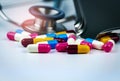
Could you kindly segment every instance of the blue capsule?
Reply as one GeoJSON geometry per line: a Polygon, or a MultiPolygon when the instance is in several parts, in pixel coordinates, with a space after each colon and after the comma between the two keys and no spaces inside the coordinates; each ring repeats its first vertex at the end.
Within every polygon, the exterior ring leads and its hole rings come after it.
{"type": "Polygon", "coordinates": [[[51,49],[55,49],[55,48],[58,43],[58,41],[56,40],[48,40],[50,41],[40,42],[36,44],[49,44],[51,47],[51,49]]]}

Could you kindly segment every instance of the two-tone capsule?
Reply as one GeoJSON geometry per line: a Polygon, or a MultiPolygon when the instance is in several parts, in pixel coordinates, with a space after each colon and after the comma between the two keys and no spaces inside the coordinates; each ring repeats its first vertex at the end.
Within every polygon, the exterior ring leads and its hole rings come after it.
{"type": "Polygon", "coordinates": [[[21,33],[12,32],[8,32],[7,35],[7,37],[9,40],[18,41],[22,40],[24,38],[32,38],[36,36],[37,34],[24,35],[20,34],[21,33]]]}
{"type": "Polygon", "coordinates": [[[102,49],[102,46],[105,44],[103,42],[89,38],[87,38],[84,40],[92,44],[93,48],[98,49],[102,49]]]}
{"type": "Polygon", "coordinates": [[[58,43],[58,41],[56,40],[48,40],[50,41],[39,42],[36,44],[49,44],[51,47],[51,49],[55,49],[55,48],[58,43]]]}
{"type": "Polygon", "coordinates": [[[68,45],[67,48],[67,53],[70,54],[86,54],[90,52],[90,47],[87,45],[68,45]]]}
{"type": "Polygon", "coordinates": [[[32,44],[36,44],[36,43],[45,41],[54,40],[54,38],[50,37],[47,37],[43,38],[25,38],[21,40],[21,44],[25,47],[27,47],[27,45],[32,44]]]}
{"type": "Polygon", "coordinates": [[[104,50],[106,52],[110,52],[114,46],[114,41],[113,40],[107,41],[109,42],[104,43],[100,41],[94,40],[90,38],[86,38],[88,39],[84,39],[87,41],[91,43],[92,43],[92,44],[94,48],[104,50]]]}
{"type": "Polygon", "coordinates": [[[49,44],[31,44],[27,46],[27,50],[32,53],[46,53],[50,52],[51,48],[49,44]]]}

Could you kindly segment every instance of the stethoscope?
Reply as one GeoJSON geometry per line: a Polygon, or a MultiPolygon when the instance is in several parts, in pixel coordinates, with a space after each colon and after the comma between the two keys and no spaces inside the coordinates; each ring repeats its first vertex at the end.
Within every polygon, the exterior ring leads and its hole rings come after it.
{"type": "MultiPolygon", "coordinates": [[[[0,3],[0,16],[5,20],[13,24],[21,27],[25,30],[32,33],[36,33],[41,34],[61,31],[66,30],[68,30],[60,23],[65,22],[76,18],[74,17],[76,16],[72,16],[65,18],[64,19],[65,13],[63,11],[53,7],[43,6],[33,6],[29,8],[29,12],[34,16],[35,16],[35,19],[31,19],[24,21],[20,26],[19,24],[8,17],[7,18],[6,14],[3,12],[2,7],[0,3]]],[[[81,19],[78,18],[78,19],[74,25],[75,31],[77,36],[79,36],[83,33],[85,29],[84,25],[84,21],[81,17],[81,19]]],[[[97,39],[101,37],[106,35],[107,34],[117,33],[120,37],[120,28],[118,27],[114,27],[116,28],[113,28],[101,31],[96,37],[96,39],[97,39]]]]}
{"type": "Polygon", "coordinates": [[[21,27],[26,31],[30,32],[31,33],[35,33],[42,34],[61,31],[67,30],[63,24],[61,23],[63,23],[70,20],[75,19],[75,16],[71,16],[64,18],[65,14],[62,10],[59,9],[54,7],[44,6],[33,6],[29,8],[29,12],[36,18],[34,19],[30,19],[25,21],[21,24],[19,24],[13,20],[8,17],[4,12],[2,9],[3,9],[1,3],[0,6],[0,16],[5,20],[13,24],[21,27]]]}

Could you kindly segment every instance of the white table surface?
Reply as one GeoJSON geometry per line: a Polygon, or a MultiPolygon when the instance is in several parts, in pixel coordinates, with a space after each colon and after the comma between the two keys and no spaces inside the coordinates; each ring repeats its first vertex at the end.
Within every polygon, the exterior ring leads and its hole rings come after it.
{"type": "Polygon", "coordinates": [[[106,53],[103,51],[97,50],[93,50],[88,54],[80,54],[70,55],[66,53],[61,53],[55,51],[57,50],[51,50],[50,53],[46,54],[30,53],[27,52],[26,48],[22,47],[22,45],[18,42],[11,41],[7,39],[6,34],[9,31],[13,31],[17,29],[17,27],[1,19],[0,20],[0,81],[119,81],[120,79],[120,43],[116,43],[115,47],[112,52],[108,53],[106,53]]]}

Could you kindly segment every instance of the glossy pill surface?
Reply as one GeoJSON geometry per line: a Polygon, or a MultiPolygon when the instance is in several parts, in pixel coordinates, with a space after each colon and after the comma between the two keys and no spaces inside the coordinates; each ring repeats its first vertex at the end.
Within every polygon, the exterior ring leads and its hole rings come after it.
{"type": "Polygon", "coordinates": [[[72,54],[85,54],[89,52],[90,51],[90,47],[86,45],[68,45],[67,48],[67,53],[72,54]]]}
{"type": "Polygon", "coordinates": [[[113,43],[112,42],[108,42],[104,44],[102,48],[105,52],[110,52],[111,51],[113,47],[113,43]]]}
{"type": "Polygon", "coordinates": [[[87,38],[84,40],[92,44],[93,48],[98,49],[100,49],[101,51],[103,44],[104,46],[104,43],[100,41],[89,38],[87,38]]]}
{"type": "Polygon", "coordinates": [[[51,48],[49,44],[31,44],[27,46],[27,50],[32,53],[46,53],[50,52],[51,48]]]}
{"type": "Polygon", "coordinates": [[[21,37],[21,34],[18,34],[14,32],[8,32],[7,34],[7,38],[10,40],[16,41],[20,40],[16,38],[19,38],[21,37]]]}
{"type": "Polygon", "coordinates": [[[56,50],[59,52],[66,52],[67,50],[67,46],[68,46],[67,42],[63,42],[65,43],[58,43],[56,46],[56,50]]]}

